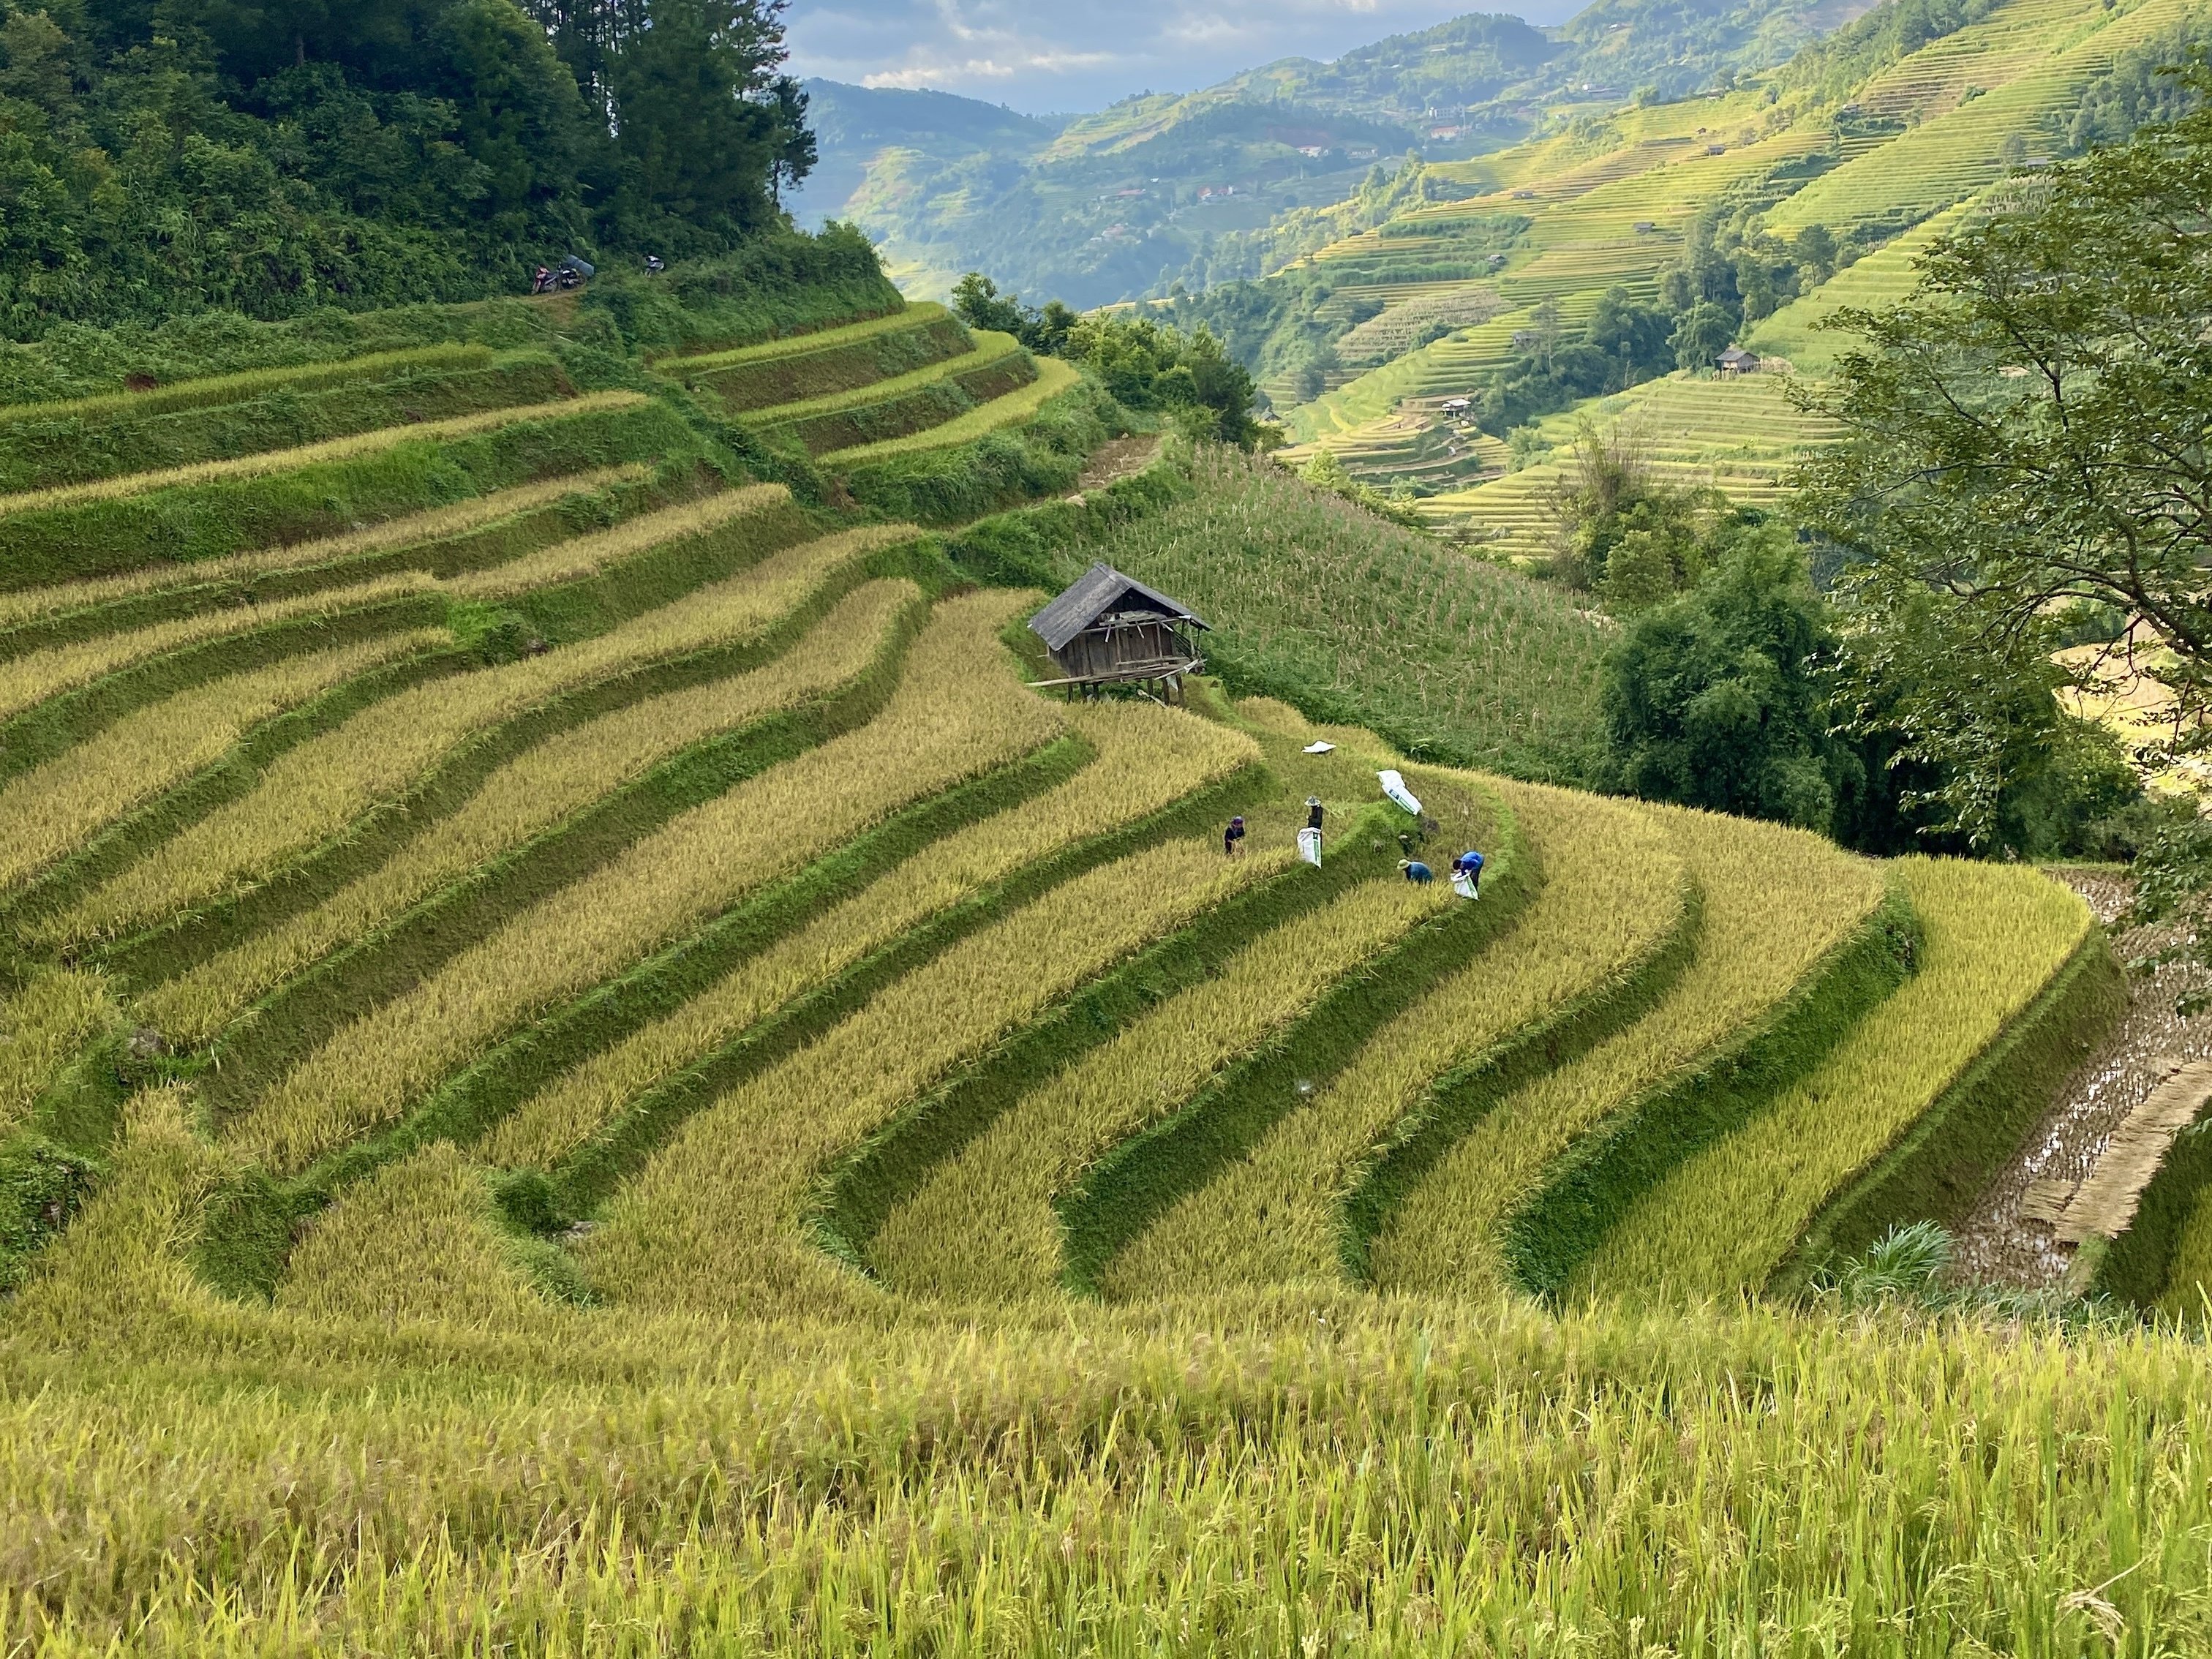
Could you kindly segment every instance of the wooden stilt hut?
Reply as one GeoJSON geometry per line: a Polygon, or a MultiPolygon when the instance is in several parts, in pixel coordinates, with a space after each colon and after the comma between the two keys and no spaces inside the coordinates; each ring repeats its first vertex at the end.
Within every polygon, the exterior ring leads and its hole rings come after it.
{"type": "Polygon", "coordinates": [[[1164,702],[1182,701],[1184,677],[1203,671],[1204,663],[1194,641],[1194,632],[1207,630],[1207,624],[1178,602],[1100,562],[1030,619],[1029,626],[1042,640],[1063,677],[1036,683],[1043,687],[1064,687],[1072,701],[1079,688],[1087,696],[1105,684],[1125,683],[1149,684],[1164,702]]]}

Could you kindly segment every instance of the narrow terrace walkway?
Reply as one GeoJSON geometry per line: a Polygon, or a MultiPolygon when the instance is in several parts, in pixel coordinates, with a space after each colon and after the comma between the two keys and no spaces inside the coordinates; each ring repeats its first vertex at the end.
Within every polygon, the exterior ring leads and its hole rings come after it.
{"type": "MultiPolygon", "coordinates": [[[[2030,1287],[2054,1286],[2064,1278],[2075,1248],[2061,1231],[2077,1232],[2092,1220],[2086,1206],[2101,1186],[2088,1180],[2119,1129],[2142,1117],[2152,1096],[2185,1065],[2212,1059],[2212,1012],[2184,1019],[2174,1010],[2179,997],[2212,987],[2212,976],[2193,963],[2178,963],[2147,975],[2130,974],[2130,1007],[2106,1040],[2057,1091],[2054,1107],[1958,1231],[1957,1273],[1968,1280],[2030,1287]]],[[[2099,921],[2111,929],[2132,901],[2127,878],[2106,871],[2055,872],[2087,901],[2099,921]]],[[[2124,964],[2171,944],[2170,929],[2145,927],[2113,933],[2113,952],[2124,964]]]]}

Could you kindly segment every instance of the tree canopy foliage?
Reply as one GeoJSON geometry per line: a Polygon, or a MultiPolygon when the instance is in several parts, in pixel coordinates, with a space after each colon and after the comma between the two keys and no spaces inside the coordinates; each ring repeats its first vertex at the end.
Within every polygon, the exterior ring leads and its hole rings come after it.
{"type": "MultiPolygon", "coordinates": [[[[2212,112],[2202,107],[2019,186],[2018,200],[1964,228],[1932,251],[1911,299],[1879,315],[1847,311],[1836,319],[1869,343],[1844,357],[1832,387],[1814,401],[1844,428],[1844,441],[1817,460],[1803,506],[1808,523],[1842,550],[1838,595],[1852,614],[1862,718],[1882,718],[1907,734],[1900,757],[1940,766],[1947,781],[1932,797],[1950,826],[1978,844],[1996,837],[2021,708],[2042,708],[2021,687],[2057,679],[2051,658],[2085,608],[2117,620],[2112,655],[2173,690],[2180,746],[2202,746],[2212,696],[2212,112]]],[[[2199,98],[2212,81],[2201,60],[2180,82],[2199,98]]],[[[2077,675],[2099,665],[2074,658],[2077,675]]]]}
{"type": "Polygon", "coordinates": [[[1835,646],[1832,627],[1789,541],[1769,534],[1741,538],[1706,579],[1679,598],[1641,613],[1631,624],[1614,656],[1605,702],[1618,784],[1639,795],[1828,831],[1835,823],[1838,797],[1863,776],[1855,757],[1829,733],[1820,669],[1835,646]]]}
{"type": "Polygon", "coordinates": [[[671,256],[720,252],[780,219],[776,192],[812,165],[803,97],[784,76],[779,0],[0,0],[0,333],[29,339],[59,320],[112,325],[215,307],[282,317],[334,303],[355,308],[516,291],[534,264],[568,253],[653,250],[671,256]]]}
{"type": "Polygon", "coordinates": [[[1003,294],[989,277],[970,271],[953,289],[954,309],[969,326],[1012,333],[1031,350],[1083,363],[1095,371],[1114,398],[1129,410],[1173,413],[1196,436],[1251,447],[1261,435],[1252,416],[1255,391],[1249,374],[1231,357],[1220,341],[1204,325],[1188,333],[1150,316],[1097,312],[1079,315],[1056,300],[1038,309],[1024,306],[1015,294],[1003,294]]]}

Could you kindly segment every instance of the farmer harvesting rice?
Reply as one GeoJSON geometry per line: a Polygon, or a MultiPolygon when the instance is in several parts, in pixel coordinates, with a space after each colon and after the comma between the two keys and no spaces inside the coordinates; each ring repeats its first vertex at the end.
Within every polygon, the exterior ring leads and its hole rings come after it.
{"type": "Polygon", "coordinates": [[[1425,862],[1411,860],[1401,860],[1400,866],[1407,881],[1424,885],[1433,881],[1434,876],[1432,870],[1425,862]]]}
{"type": "Polygon", "coordinates": [[[1486,863],[1485,856],[1480,851],[1469,850],[1462,853],[1455,860],[1452,867],[1453,886],[1461,896],[1471,899],[1480,899],[1479,887],[1481,873],[1486,863]]]}
{"type": "Polygon", "coordinates": [[[1311,866],[1318,866],[1322,860],[1322,826],[1324,813],[1322,804],[1318,798],[1309,796],[1306,804],[1309,809],[1308,824],[1297,832],[1297,841],[1300,858],[1311,866]]]}
{"type": "Polygon", "coordinates": [[[1246,836],[1245,819],[1239,814],[1232,817],[1224,832],[1224,850],[1226,856],[1233,857],[1238,854],[1241,842],[1246,836]]]}

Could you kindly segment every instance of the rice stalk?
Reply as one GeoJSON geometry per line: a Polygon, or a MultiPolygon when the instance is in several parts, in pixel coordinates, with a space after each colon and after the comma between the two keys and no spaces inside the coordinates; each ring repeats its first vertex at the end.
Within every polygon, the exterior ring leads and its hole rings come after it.
{"type": "Polygon", "coordinates": [[[408,1322],[447,1322],[483,1330],[544,1321],[550,1313],[500,1223],[485,1170],[471,1164],[451,1143],[435,1142],[375,1172],[316,1217],[292,1253],[275,1303],[280,1310],[316,1320],[366,1320],[389,1326],[408,1322]]]}
{"type": "Polygon", "coordinates": [[[129,391],[0,407],[0,429],[21,422],[100,420],[243,401],[275,390],[346,384],[412,368],[490,365],[496,354],[482,344],[447,343],[376,353],[355,358],[250,370],[228,374],[191,379],[140,391],[129,391]]]}
{"type": "Polygon", "coordinates": [[[748,416],[748,423],[768,429],[818,416],[892,401],[906,393],[1024,354],[1018,341],[1008,334],[981,330],[973,335],[974,344],[968,352],[867,386],[753,411],[748,416]]]}
{"type": "Polygon", "coordinates": [[[64,969],[42,973],[0,1004],[0,1136],[27,1122],[40,1098],[70,1060],[112,1018],[112,1002],[108,981],[94,969],[64,969]]]}
{"type": "Polygon", "coordinates": [[[1830,1195],[1892,1146],[2045,987],[2086,938],[2094,919],[2080,897],[2037,870],[1911,857],[1895,865],[1925,933],[1917,974],[1865,1017],[1837,1048],[1758,1117],[1687,1162],[1639,1200],[1589,1267],[1589,1279],[1609,1291],[1644,1296],[1722,1293],[1761,1285],[1830,1195]]]}
{"type": "Polygon", "coordinates": [[[743,517],[764,513],[790,501],[788,489],[780,484],[753,484],[721,492],[623,521],[601,532],[570,538],[489,568],[459,573],[443,585],[456,596],[474,600],[495,600],[592,576],[663,545],[708,534],[743,517]]]}
{"type": "Polygon", "coordinates": [[[1577,1139],[1725,1042],[1731,1033],[1765,1020],[1826,956],[1859,929],[1881,902],[1885,884],[1879,866],[1840,854],[1821,836],[1723,817],[1657,808],[1703,898],[1696,950],[1680,978],[1638,1023],[1498,1103],[1409,1192],[1374,1241],[1370,1258],[1377,1284],[1395,1289],[1494,1292],[1506,1284],[1502,1254],[1504,1228],[1538,1188],[1547,1167],[1577,1139]]]}
{"type": "Polygon", "coordinates": [[[1030,752],[1060,728],[1053,707],[1016,684],[1000,664],[978,665],[977,641],[988,640],[1026,596],[989,591],[943,604],[910,653],[903,683],[875,722],[766,772],[687,813],[449,961],[422,984],[342,1029],[229,1125],[229,1144],[279,1170],[295,1171],[365,1130],[393,1120],[441,1078],[514,1025],[554,1003],[576,995],[708,920],[744,896],[823,855],[899,808],[1030,752]]]}
{"type": "Polygon", "coordinates": [[[815,1043],[690,1116],[610,1205],[605,1224],[585,1241],[579,1254],[594,1285],[624,1304],[651,1308],[817,1314],[850,1310],[875,1292],[805,1237],[800,1218],[820,1171],[952,1071],[1149,941],[1167,934],[1255,879],[1286,868],[1292,855],[1280,848],[1226,860],[1211,841],[1175,841],[1075,878],[902,978],[815,1043]]]}
{"type": "Polygon", "coordinates": [[[1036,799],[938,842],[747,962],[672,1014],[580,1063],[494,1127],[482,1143],[482,1154],[498,1164],[550,1168],[654,1085],[702,1059],[771,1012],[899,939],[914,928],[1028,865],[1091,837],[1136,823],[1257,757],[1251,740],[1225,727],[1146,704],[1102,703],[1068,709],[1067,721],[1097,751],[1080,773],[1036,799]]]}
{"type": "Polygon", "coordinates": [[[1038,359],[1036,379],[1025,386],[985,403],[950,421],[907,436],[828,453],[816,458],[820,464],[834,464],[842,469],[910,453],[921,453],[963,443],[1033,417],[1046,402],[1081,383],[1080,372],[1058,358],[1038,359]]]}
{"type": "Polygon", "coordinates": [[[643,701],[556,735],[495,771],[465,803],[402,847],[387,861],[313,908],[204,963],[137,1000],[139,1014],[172,1040],[194,1045],[210,1039],[253,999],[343,945],[371,936],[420,900],[552,829],[572,814],[614,793],[692,744],[814,699],[857,678],[881,653],[899,618],[919,598],[910,582],[870,582],[848,597],[790,652],[750,672],[643,701]]]}
{"type": "Polygon", "coordinates": [[[234,606],[27,653],[0,662],[0,720],[53,697],[166,653],[303,619],[331,617],[346,611],[410,595],[437,592],[440,583],[426,572],[400,572],[344,586],[257,604],[234,606]]]}
{"type": "MultiPolygon", "coordinates": [[[[463,743],[555,697],[675,656],[760,638],[824,585],[873,550],[912,533],[896,526],[854,531],[784,550],[745,572],[601,634],[542,655],[415,686],[382,701],[280,757],[253,790],[196,823],[40,928],[40,937],[58,940],[98,938],[209,900],[333,836],[377,805],[400,796],[463,743]]],[[[652,516],[668,537],[695,533],[696,507],[689,506],[652,516]]]]}
{"type": "Polygon", "coordinates": [[[632,465],[592,470],[492,492],[425,512],[407,514],[343,534],[194,562],[161,563],[124,573],[33,588],[0,592],[0,628],[11,627],[125,599],[184,587],[333,565],[377,552],[432,544],[506,518],[650,476],[646,466],[632,465]]]}
{"type": "Polygon", "coordinates": [[[1056,1199],[1106,1152],[1188,1103],[1207,1082],[1301,1017],[1344,975],[1401,939],[1407,929],[1455,900],[1443,884],[1421,887],[1393,876],[1363,884],[1313,912],[1278,927],[1245,947],[1205,981],[1169,1000],[1022,1099],[934,1171],[920,1191],[894,1208],[870,1244],[870,1260],[894,1288],[950,1300],[998,1302],[1048,1296],[1058,1291],[1064,1262],[1056,1199]]]}
{"type": "Polygon", "coordinates": [[[102,732],[0,787],[0,890],[15,886],[64,856],[135,808],[219,760],[249,730],[282,711],[305,704],[330,689],[383,662],[450,641],[443,629],[423,629],[382,635],[232,676],[182,693],[127,715],[102,732]]]}
{"type": "Polygon", "coordinates": [[[1352,1180],[1372,1152],[1431,1101],[1438,1082],[1512,1037],[1634,969],[1682,925],[1688,875],[1662,824],[1650,811],[1621,803],[1500,781],[1493,785],[1507,800],[1544,873],[1544,884],[1508,933],[1375,1034],[1340,1075],[1273,1125],[1244,1158],[1174,1205],[1106,1267],[1101,1286],[1117,1298],[1185,1293],[1231,1285],[1341,1279],[1344,1207],[1352,1180]]]}

